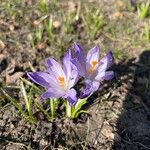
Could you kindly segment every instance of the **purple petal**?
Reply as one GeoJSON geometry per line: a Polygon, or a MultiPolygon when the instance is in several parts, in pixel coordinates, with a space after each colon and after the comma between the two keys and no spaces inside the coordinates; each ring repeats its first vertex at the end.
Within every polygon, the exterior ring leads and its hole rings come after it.
{"type": "Polygon", "coordinates": [[[71,72],[71,63],[72,65],[71,58],[71,52],[72,51],[68,50],[64,58],[63,63],[63,69],[67,79],[67,82],[69,80],[71,72]]]}
{"type": "Polygon", "coordinates": [[[65,93],[63,90],[56,88],[50,88],[44,93],[43,93],[41,97],[44,99],[51,98],[58,98],[62,97],[65,93]]]}
{"type": "Polygon", "coordinates": [[[113,55],[111,51],[110,51],[100,60],[100,64],[101,62],[103,66],[103,63],[105,65],[107,69],[113,65],[114,61],[113,55]]]}
{"type": "Polygon", "coordinates": [[[95,80],[100,81],[107,80],[111,80],[114,76],[114,72],[112,71],[108,71],[104,72],[99,72],[95,78],[95,80]]]}
{"type": "Polygon", "coordinates": [[[105,72],[106,71],[99,72],[101,71],[97,72],[97,73],[94,78],[95,78],[96,81],[100,81],[104,80],[105,72]]]}
{"type": "Polygon", "coordinates": [[[48,73],[40,72],[28,72],[27,75],[34,83],[35,81],[35,83],[47,88],[48,87],[50,86],[51,79],[50,81],[49,74],[48,73]]]}
{"type": "Polygon", "coordinates": [[[114,72],[112,71],[106,71],[105,73],[104,80],[111,80],[114,76],[114,72]]]}
{"type": "Polygon", "coordinates": [[[81,62],[77,61],[79,60],[77,59],[76,58],[72,60],[72,62],[76,67],[78,71],[78,74],[83,77],[86,77],[87,75],[85,67],[81,66],[83,65],[79,63],[81,62]]]}
{"type": "Polygon", "coordinates": [[[64,71],[63,70],[61,64],[56,61],[52,58],[48,58],[46,61],[46,65],[48,66],[48,71],[49,69],[50,74],[52,74],[57,78],[61,76],[61,77],[65,77],[64,71]]]}
{"type": "Polygon", "coordinates": [[[72,50],[68,49],[64,57],[64,61],[67,60],[71,60],[72,58],[71,51],[72,50]]]}
{"type": "Polygon", "coordinates": [[[85,82],[85,86],[83,90],[82,90],[80,94],[80,98],[84,98],[89,96],[93,94],[93,93],[97,91],[100,85],[101,84],[97,81],[86,80],[85,82]]]}
{"type": "Polygon", "coordinates": [[[100,82],[98,81],[93,81],[93,92],[96,92],[98,89],[100,85],[100,82]]]}
{"type": "Polygon", "coordinates": [[[68,87],[69,89],[73,87],[77,81],[78,79],[78,71],[76,66],[72,63],[71,58],[71,52],[72,51],[68,50],[65,57],[64,58],[64,62],[63,60],[64,66],[63,65],[64,71],[66,75],[68,83],[68,87]]]}
{"type": "Polygon", "coordinates": [[[111,50],[110,52],[107,53],[106,56],[101,59],[99,65],[97,69],[97,72],[102,73],[104,73],[108,68],[112,66],[114,60],[112,54],[111,50]]]}
{"type": "Polygon", "coordinates": [[[60,88],[56,79],[53,75],[43,72],[28,72],[27,74],[30,79],[34,82],[46,88],[52,87],[56,88],[60,88]]]}
{"type": "Polygon", "coordinates": [[[75,43],[74,42],[73,46],[75,53],[78,58],[80,58],[79,61],[82,61],[86,59],[84,53],[83,49],[79,44],[75,43]]]}
{"type": "Polygon", "coordinates": [[[85,82],[85,86],[81,92],[80,95],[81,100],[82,99],[87,97],[93,93],[93,85],[91,80],[86,80],[85,82]]]}
{"type": "Polygon", "coordinates": [[[137,0],[130,0],[130,2],[132,6],[136,6],[136,4],[137,0]]]}
{"type": "Polygon", "coordinates": [[[71,71],[70,77],[69,84],[68,82],[68,87],[69,89],[73,87],[77,82],[79,80],[78,75],[78,71],[74,69],[71,71]]]}
{"type": "Polygon", "coordinates": [[[75,90],[75,88],[74,90],[73,88],[69,90],[65,96],[65,97],[68,101],[70,106],[75,105],[77,101],[76,93],[77,94],[75,90]]]}
{"type": "Polygon", "coordinates": [[[96,46],[90,50],[89,51],[87,55],[87,63],[90,64],[91,64],[91,63],[93,60],[98,62],[99,60],[99,48],[96,46]]]}
{"type": "Polygon", "coordinates": [[[83,50],[79,44],[75,43],[74,43],[73,47],[75,52],[76,57],[78,61],[81,65],[83,70],[86,70],[86,60],[83,50]]]}

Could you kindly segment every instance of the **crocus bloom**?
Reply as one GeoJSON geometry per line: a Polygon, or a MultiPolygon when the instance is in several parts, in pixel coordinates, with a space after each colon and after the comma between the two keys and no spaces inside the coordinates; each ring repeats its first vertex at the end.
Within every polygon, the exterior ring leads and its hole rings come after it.
{"type": "Polygon", "coordinates": [[[134,6],[136,5],[137,0],[130,0],[131,5],[134,6]]]}
{"type": "Polygon", "coordinates": [[[52,58],[48,58],[46,61],[46,63],[48,70],[47,72],[28,72],[27,74],[30,79],[34,82],[42,86],[46,89],[46,93],[45,91],[42,95],[43,100],[44,99],[51,98],[58,98],[62,97],[67,99],[70,105],[74,105],[75,104],[77,100],[76,96],[76,92],[74,88],[72,88],[75,84],[77,81],[78,77],[78,73],[76,68],[72,63],[70,60],[71,58],[71,54],[69,50],[63,60],[63,66],[52,58]]]}
{"type": "Polygon", "coordinates": [[[73,61],[73,62],[76,66],[78,70],[80,76],[84,77],[85,79],[85,87],[81,93],[82,93],[81,96],[82,98],[88,96],[94,92],[97,91],[100,85],[100,81],[107,80],[113,79],[114,73],[113,71],[106,71],[113,63],[113,58],[112,53],[111,51],[107,53],[105,57],[103,57],[100,61],[99,58],[99,48],[96,46],[90,50],[89,51],[86,57],[84,54],[84,52],[80,45],[76,43],[75,42],[73,46],[75,53],[76,57],[73,61]]]}

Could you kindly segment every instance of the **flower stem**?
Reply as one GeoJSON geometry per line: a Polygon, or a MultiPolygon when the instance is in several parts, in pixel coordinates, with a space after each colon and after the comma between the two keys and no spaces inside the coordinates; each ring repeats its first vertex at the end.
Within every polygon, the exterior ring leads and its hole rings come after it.
{"type": "Polygon", "coordinates": [[[72,112],[71,106],[70,106],[68,101],[67,100],[66,111],[67,117],[71,118],[69,117],[71,117],[71,110],[72,112]]]}
{"type": "Polygon", "coordinates": [[[50,99],[50,108],[52,120],[55,116],[55,99],[50,99]]]}

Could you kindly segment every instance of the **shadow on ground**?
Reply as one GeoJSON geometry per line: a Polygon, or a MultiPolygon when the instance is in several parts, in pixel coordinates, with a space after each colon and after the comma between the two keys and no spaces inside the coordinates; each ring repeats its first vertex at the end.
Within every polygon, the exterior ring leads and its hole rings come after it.
{"type": "Polygon", "coordinates": [[[122,84],[127,84],[128,88],[127,93],[124,99],[122,108],[121,109],[121,113],[117,121],[116,127],[117,131],[115,137],[114,143],[113,144],[112,149],[117,150],[145,150],[150,149],[150,50],[145,50],[139,57],[137,61],[133,59],[129,61],[125,64],[124,63],[116,66],[116,71],[118,75],[118,79],[120,79],[125,76],[128,76],[121,82],[125,82],[122,84]]]}

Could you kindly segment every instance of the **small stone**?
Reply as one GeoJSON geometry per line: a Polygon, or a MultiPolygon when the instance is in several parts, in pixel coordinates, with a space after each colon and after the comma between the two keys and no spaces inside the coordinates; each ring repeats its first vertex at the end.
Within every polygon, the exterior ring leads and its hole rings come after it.
{"type": "Polygon", "coordinates": [[[5,47],[5,46],[4,42],[0,40],[0,49],[4,49],[5,47]]]}
{"type": "Polygon", "coordinates": [[[40,23],[40,21],[38,20],[36,20],[32,23],[36,26],[38,26],[40,23]]]}
{"type": "Polygon", "coordinates": [[[7,120],[10,116],[11,118],[11,111],[7,110],[9,111],[5,111],[3,115],[3,120],[7,120]]]}
{"type": "Polygon", "coordinates": [[[2,126],[4,126],[6,122],[4,120],[0,120],[0,126],[4,127],[2,126]]]}
{"type": "Polygon", "coordinates": [[[106,125],[104,125],[101,131],[102,134],[106,137],[111,140],[114,140],[115,136],[116,135],[112,132],[112,128],[110,126],[106,125]]]}
{"type": "Polygon", "coordinates": [[[13,129],[14,127],[14,125],[12,124],[10,124],[10,129],[13,129]]]}
{"type": "Polygon", "coordinates": [[[10,31],[14,31],[15,28],[14,25],[10,25],[9,28],[10,31]]]}
{"type": "Polygon", "coordinates": [[[40,145],[44,146],[48,144],[48,141],[44,139],[41,139],[40,141],[40,145]]]}
{"type": "Polygon", "coordinates": [[[59,28],[61,25],[62,24],[58,21],[54,21],[53,24],[54,28],[59,28]]]}

